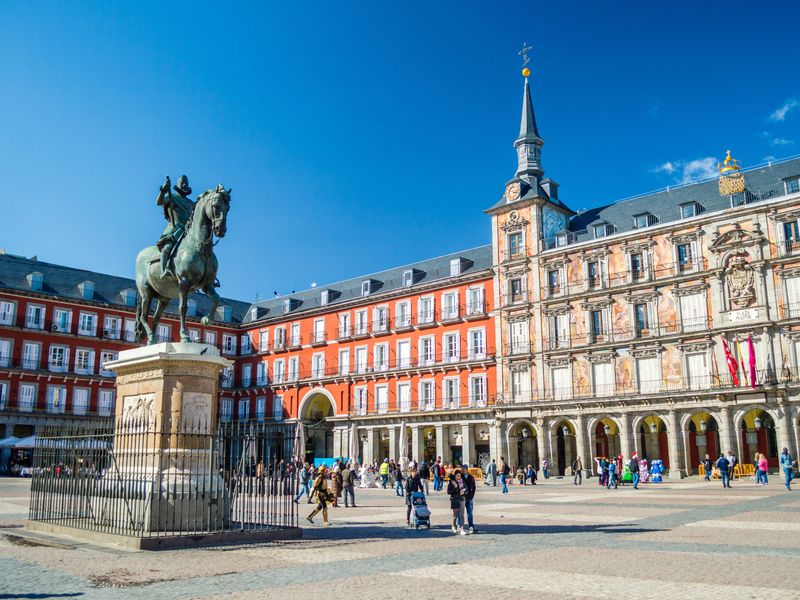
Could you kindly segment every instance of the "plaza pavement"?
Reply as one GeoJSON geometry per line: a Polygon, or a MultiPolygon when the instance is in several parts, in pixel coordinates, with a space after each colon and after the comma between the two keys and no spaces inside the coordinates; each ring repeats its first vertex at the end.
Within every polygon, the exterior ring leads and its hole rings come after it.
{"type": "MultiPolygon", "coordinates": [[[[505,497],[498,488],[479,487],[475,509],[478,534],[458,537],[451,534],[447,497],[440,493],[431,496],[432,531],[405,530],[405,506],[392,490],[357,490],[358,509],[331,509],[332,527],[307,526],[301,541],[152,553],[127,551],[21,531],[27,508],[30,480],[0,478],[0,598],[171,599],[196,598],[232,599],[281,598],[483,598],[705,598],[800,598],[800,490],[787,493],[776,476],[768,487],[757,487],[750,481],[734,482],[731,490],[693,479],[608,491],[589,479],[580,487],[565,479],[512,489],[505,497]]],[[[301,518],[311,507],[301,504],[301,518]]]]}

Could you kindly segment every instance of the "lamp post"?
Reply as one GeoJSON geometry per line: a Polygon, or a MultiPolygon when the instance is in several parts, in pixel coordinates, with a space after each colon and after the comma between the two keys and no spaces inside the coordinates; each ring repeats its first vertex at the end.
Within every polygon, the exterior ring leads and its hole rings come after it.
{"type": "Polygon", "coordinates": [[[611,430],[610,426],[606,424],[604,427],[604,431],[606,436],[607,436],[610,434],[611,430]]]}
{"type": "Polygon", "coordinates": [[[656,433],[658,429],[656,423],[652,422],[650,424],[650,429],[651,433],[656,433]]]}
{"type": "Polygon", "coordinates": [[[762,428],[763,424],[763,422],[761,418],[760,417],[756,417],[754,421],[755,427],[758,431],[759,430],[762,428]]]}
{"type": "Polygon", "coordinates": [[[704,419],[703,418],[700,422],[700,429],[703,433],[704,432],[707,430],[707,421],[704,419]]]}

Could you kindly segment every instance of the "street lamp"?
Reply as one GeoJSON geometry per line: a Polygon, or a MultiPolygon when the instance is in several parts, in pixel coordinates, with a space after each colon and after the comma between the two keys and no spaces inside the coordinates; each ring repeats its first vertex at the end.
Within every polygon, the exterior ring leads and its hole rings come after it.
{"type": "Polygon", "coordinates": [[[605,425],[604,427],[604,431],[607,437],[610,434],[611,430],[610,426],[609,425],[605,425]]]}
{"type": "Polygon", "coordinates": [[[704,419],[703,418],[700,422],[700,428],[702,432],[705,432],[707,429],[707,421],[704,419]]]}
{"type": "Polygon", "coordinates": [[[763,422],[761,418],[760,417],[756,417],[754,421],[755,426],[757,430],[761,429],[763,425],[763,422]]]}
{"type": "Polygon", "coordinates": [[[527,428],[523,428],[521,433],[522,437],[526,439],[530,436],[530,432],[529,431],[527,428]]]}
{"type": "Polygon", "coordinates": [[[650,429],[651,433],[656,433],[658,428],[656,424],[656,423],[652,422],[654,423],[650,423],[650,429]]]}
{"type": "Polygon", "coordinates": [[[428,441],[432,441],[433,439],[433,431],[428,431],[427,433],[427,437],[428,441]]]}
{"type": "Polygon", "coordinates": [[[564,425],[562,428],[562,432],[564,436],[567,436],[569,433],[569,429],[567,425],[564,425]]]}

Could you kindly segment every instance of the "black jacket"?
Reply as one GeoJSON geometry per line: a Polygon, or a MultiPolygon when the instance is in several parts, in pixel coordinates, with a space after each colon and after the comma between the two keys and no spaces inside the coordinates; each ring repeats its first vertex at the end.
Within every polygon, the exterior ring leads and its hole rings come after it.
{"type": "Polygon", "coordinates": [[[419,474],[421,479],[430,479],[430,470],[428,466],[424,465],[420,467],[419,474]]]}
{"type": "Polygon", "coordinates": [[[407,477],[404,482],[405,495],[410,497],[413,492],[417,492],[422,491],[422,487],[419,474],[415,474],[415,475],[407,477]]]}
{"type": "Polygon", "coordinates": [[[466,492],[465,498],[470,500],[474,498],[476,491],[476,482],[474,477],[468,473],[462,472],[462,479],[467,489],[466,492]]]}
{"type": "MultiPolygon", "coordinates": [[[[456,499],[460,498],[460,490],[458,485],[456,482],[454,476],[449,479],[447,492],[451,499],[456,499]]],[[[464,481],[464,499],[468,498],[467,494],[469,493],[468,485],[464,481]]],[[[462,479],[463,481],[463,474],[462,479]]]]}

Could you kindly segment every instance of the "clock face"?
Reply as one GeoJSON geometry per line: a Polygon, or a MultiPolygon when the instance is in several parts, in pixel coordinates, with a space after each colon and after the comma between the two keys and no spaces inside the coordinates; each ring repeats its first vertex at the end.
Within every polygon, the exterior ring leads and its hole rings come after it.
{"type": "Polygon", "coordinates": [[[507,201],[514,201],[520,197],[520,182],[512,182],[507,185],[505,194],[507,201]]]}

